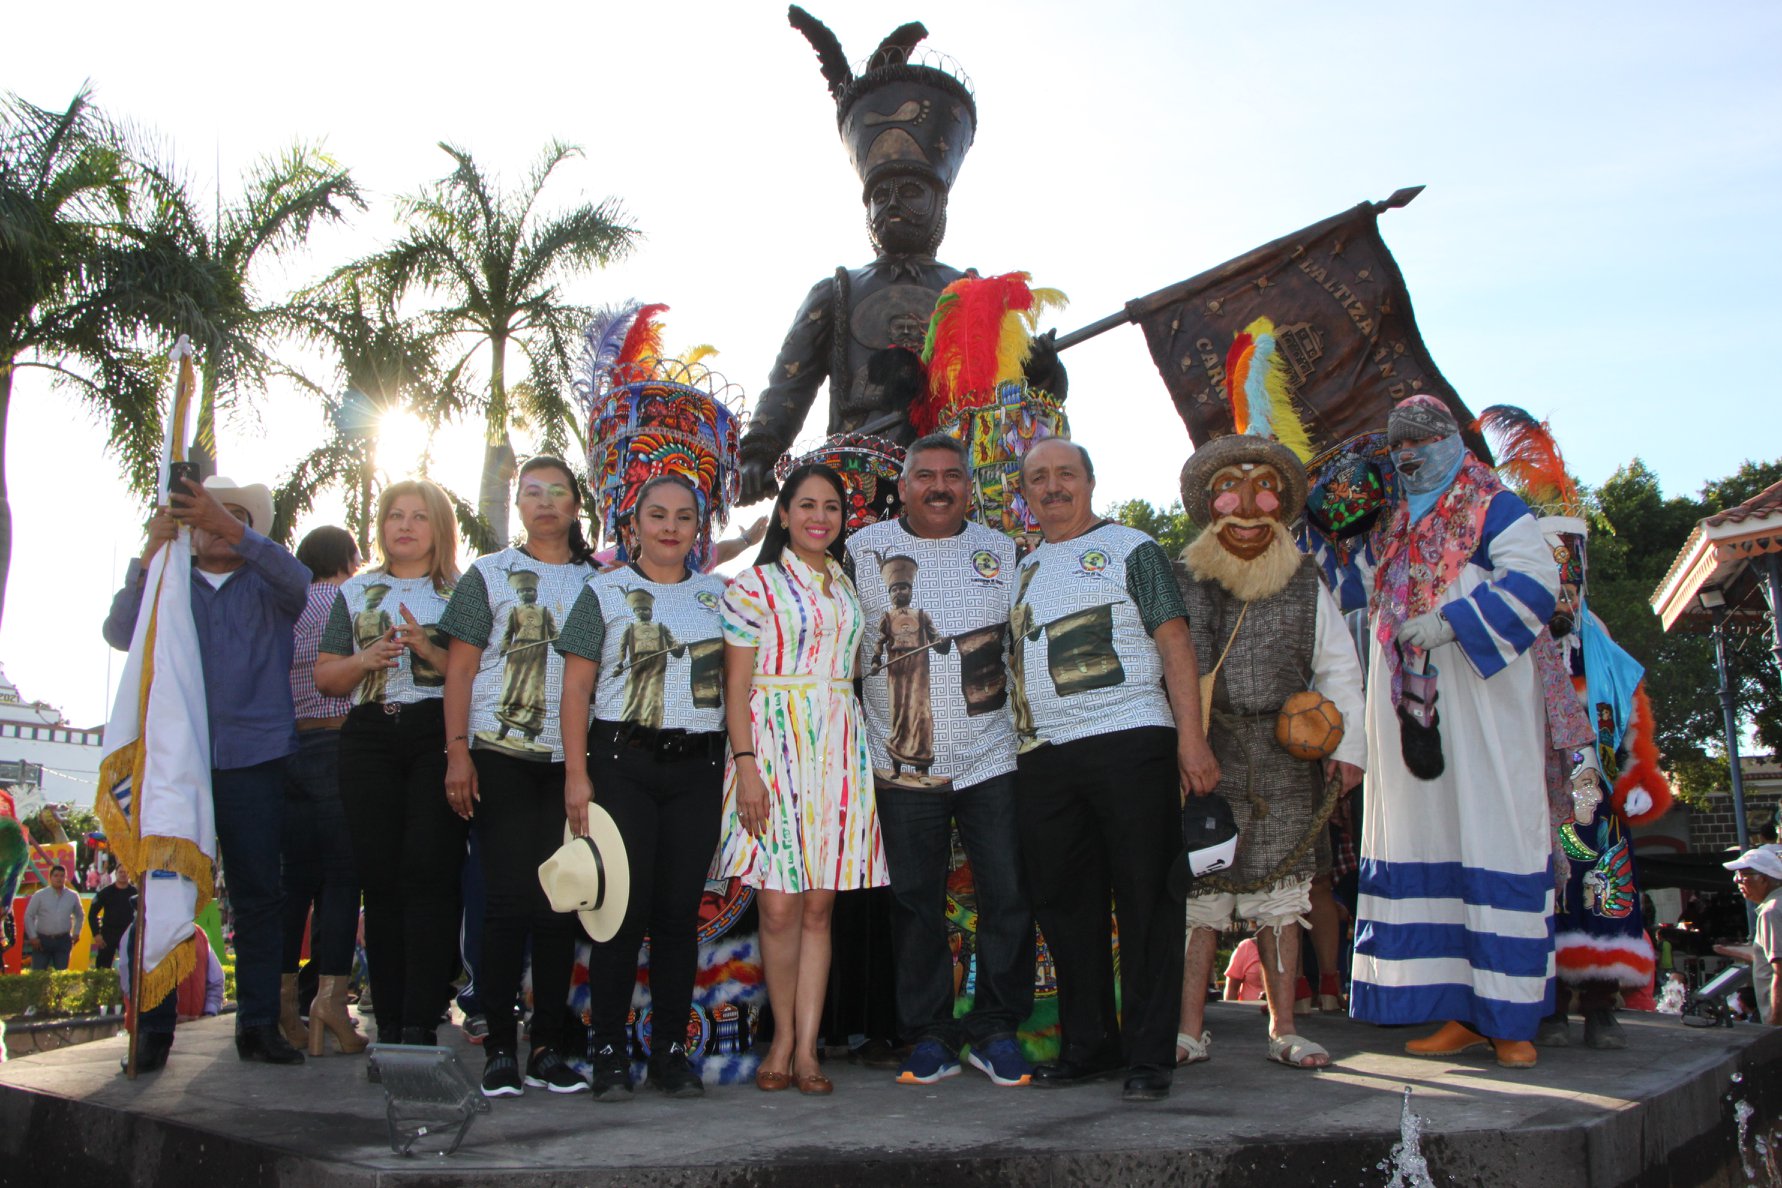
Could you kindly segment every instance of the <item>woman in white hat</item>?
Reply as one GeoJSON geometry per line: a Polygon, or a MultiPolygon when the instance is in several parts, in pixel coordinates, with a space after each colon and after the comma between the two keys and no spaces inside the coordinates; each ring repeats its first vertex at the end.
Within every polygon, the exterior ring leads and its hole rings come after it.
{"type": "Polygon", "coordinates": [[[586,1091],[589,1083],[571,1068],[557,1049],[565,1038],[576,925],[573,915],[554,911],[539,881],[538,869],[562,844],[564,828],[564,755],[557,721],[563,662],[551,644],[593,570],[580,519],[580,484],[563,461],[537,455],[519,469],[515,504],[526,534],[523,544],[480,557],[465,569],[439,626],[450,638],[444,695],[446,801],[461,818],[474,821],[486,891],[480,982],[489,1025],[482,1091],[487,1096],[519,1096],[527,1085],[561,1094],[586,1091]],[[514,1014],[529,938],[535,1007],[528,1030],[529,1055],[522,1080],[514,1014]]]}
{"type": "Polygon", "coordinates": [[[648,935],[653,1018],[665,1023],[652,1037],[648,1085],[675,1097],[701,1097],[704,1085],[690,1064],[684,1038],[665,1025],[689,1017],[697,962],[697,929],[706,872],[719,837],[725,745],[722,675],[723,636],[719,610],[726,579],[690,570],[687,557],[702,531],[694,487],[678,475],[663,474],[644,482],[633,506],[637,558],[589,580],[557,639],[564,661],[561,724],[565,756],[565,806],[571,829],[579,836],[589,834],[590,801],[615,821],[630,872],[629,906],[615,936],[596,938],[589,964],[594,1096],[598,1101],[624,1100],[631,1091],[626,1025],[641,942],[648,935]]]}

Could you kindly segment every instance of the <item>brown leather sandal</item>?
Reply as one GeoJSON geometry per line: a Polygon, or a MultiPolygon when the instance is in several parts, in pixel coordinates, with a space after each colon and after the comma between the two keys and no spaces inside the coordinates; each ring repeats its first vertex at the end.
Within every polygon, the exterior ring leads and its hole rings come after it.
{"type": "Polygon", "coordinates": [[[791,1085],[791,1078],[789,1073],[771,1071],[760,1067],[755,1075],[755,1083],[758,1089],[765,1092],[775,1092],[787,1090],[791,1085]]]}
{"type": "Polygon", "coordinates": [[[810,1095],[830,1095],[834,1090],[833,1082],[828,1078],[819,1072],[804,1075],[796,1078],[797,1087],[801,1094],[810,1095]]]}

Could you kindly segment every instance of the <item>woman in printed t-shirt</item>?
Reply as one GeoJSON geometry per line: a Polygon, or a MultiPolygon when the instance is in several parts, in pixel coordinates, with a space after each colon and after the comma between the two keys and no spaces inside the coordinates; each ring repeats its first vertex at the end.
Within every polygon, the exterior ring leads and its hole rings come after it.
{"type": "MultiPolygon", "coordinates": [[[[593,578],[581,592],[557,641],[564,663],[561,721],[565,761],[564,801],[570,825],[578,836],[588,833],[588,802],[597,801],[613,818],[625,842],[632,887],[625,920],[612,940],[594,944],[589,963],[594,1097],[622,1101],[631,1091],[626,1023],[635,983],[640,944],[648,933],[653,1017],[664,1022],[688,1019],[696,971],[698,919],[707,869],[718,841],[725,737],[721,694],[723,641],[719,610],[726,579],[689,571],[687,557],[701,529],[694,489],[680,476],[662,475],[644,482],[635,504],[637,560],[593,578]]],[[[674,1097],[701,1097],[704,1087],[689,1063],[684,1037],[664,1026],[653,1035],[648,1084],[674,1097]]]]}
{"type": "Polygon", "coordinates": [[[364,901],[364,933],[378,1041],[431,1044],[454,970],[459,916],[459,874],[468,827],[446,806],[442,792],[445,768],[442,702],[447,641],[438,626],[458,577],[453,512],[444,492],[427,480],[406,480],[386,487],[378,503],[377,533],[381,564],[342,583],[323,633],[314,678],[318,690],[354,702],[341,729],[339,783],[364,901]]]}
{"type": "Polygon", "coordinates": [[[864,621],[857,595],[840,562],[846,493],[841,478],[825,465],[807,464],[794,469],[783,486],[756,564],[735,579],[723,600],[726,721],[732,753],[725,780],[723,840],[713,877],[739,877],[759,891],[764,971],[773,1012],[774,1035],[755,1078],[760,1089],[826,1094],[834,1088],[820,1070],[815,1046],[829,969],[831,917],[836,891],[887,885],[888,879],[873,791],[873,778],[862,714],[852,686],[864,621]]]}
{"type": "Polygon", "coordinates": [[[573,914],[552,912],[536,871],[562,844],[565,821],[563,753],[558,726],[563,661],[554,648],[560,627],[593,571],[579,516],[581,500],[578,482],[564,461],[543,455],[530,459],[519,471],[516,504],[526,543],[476,559],[460,581],[440,625],[451,638],[445,689],[446,799],[460,818],[475,820],[486,892],[481,979],[489,1026],[482,1091],[488,1097],[523,1094],[512,1005],[517,997],[530,936],[534,1003],[524,1084],[558,1093],[584,1092],[589,1085],[556,1051],[564,1036],[577,923],[573,914]]]}

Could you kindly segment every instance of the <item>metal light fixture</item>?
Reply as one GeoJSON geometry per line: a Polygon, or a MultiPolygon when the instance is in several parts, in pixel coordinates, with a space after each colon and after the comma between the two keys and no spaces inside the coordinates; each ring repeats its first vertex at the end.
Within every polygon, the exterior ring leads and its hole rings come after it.
{"type": "Polygon", "coordinates": [[[1712,611],[1722,608],[1727,604],[1723,590],[1719,588],[1704,588],[1698,592],[1698,600],[1701,607],[1705,610],[1712,611]]]}

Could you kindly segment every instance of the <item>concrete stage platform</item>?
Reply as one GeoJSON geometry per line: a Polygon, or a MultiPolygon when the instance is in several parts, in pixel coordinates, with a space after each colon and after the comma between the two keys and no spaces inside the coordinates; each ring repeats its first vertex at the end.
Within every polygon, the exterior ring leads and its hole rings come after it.
{"type": "MultiPolygon", "coordinates": [[[[1220,1004],[1211,1012],[1215,1059],[1178,1074],[1172,1097],[1155,1105],[1123,1105],[1117,1080],[1068,1090],[997,1089],[973,1071],[930,1087],[897,1086],[889,1074],[832,1061],[836,1093],[825,1100],[739,1087],[713,1088],[703,1101],[669,1102],[640,1087],[632,1102],[615,1106],[536,1090],[494,1103],[455,1156],[396,1157],[388,1148],[382,1091],[364,1080],[364,1058],[327,1057],[290,1070],[238,1063],[226,1018],[182,1027],[168,1069],[129,1083],[118,1072],[121,1036],[0,1065],[0,1184],[338,1187],[342,1186],[771,1185],[985,1184],[1278,1185],[1652,1186],[1772,1183],[1782,1108],[1782,1028],[1688,1029],[1672,1017],[1623,1015],[1631,1046],[1623,1052],[1544,1049],[1538,1069],[1514,1074],[1483,1058],[1425,1061],[1402,1055],[1401,1043],[1424,1030],[1385,1030],[1314,1015],[1303,1030],[1333,1051],[1335,1066],[1315,1075],[1265,1063],[1264,1023],[1253,1005],[1220,1004]],[[1422,1155],[1428,1178],[1392,1178],[1422,1155]]],[[[480,1076],[481,1054],[466,1048],[466,1064],[480,1076]]]]}

